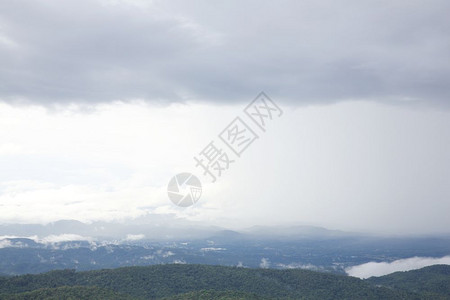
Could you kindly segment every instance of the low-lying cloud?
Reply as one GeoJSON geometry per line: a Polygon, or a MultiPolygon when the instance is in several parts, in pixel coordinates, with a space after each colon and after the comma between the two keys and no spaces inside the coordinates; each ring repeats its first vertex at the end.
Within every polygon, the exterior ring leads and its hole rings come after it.
{"type": "Polygon", "coordinates": [[[145,235],[143,234],[127,234],[126,238],[124,239],[127,241],[136,241],[140,240],[145,239],[145,235]]]}
{"type": "Polygon", "coordinates": [[[11,243],[11,240],[16,239],[28,239],[33,241],[37,243],[46,244],[50,244],[66,242],[75,241],[85,241],[92,242],[96,239],[88,236],[82,236],[77,234],[73,234],[65,233],[67,234],[52,235],[54,234],[43,237],[40,237],[36,235],[28,236],[22,236],[8,235],[0,236],[0,248],[20,246],[24,245],[21,241],[13,243],[11,243]]]}
{"type": "Polygon", "coordinates": [[[392,273],[402,271],[406,271],[423,268],[424,267],[433,265],[442,264],[450,265],[450,256],[446,256],[441,258],[423,257],[415,257],[404,259],[397,260],[392,262],[371,262],[347,268],[346,271],[348,275],[365,279],[374,276],[383,276],[392,273]]]}

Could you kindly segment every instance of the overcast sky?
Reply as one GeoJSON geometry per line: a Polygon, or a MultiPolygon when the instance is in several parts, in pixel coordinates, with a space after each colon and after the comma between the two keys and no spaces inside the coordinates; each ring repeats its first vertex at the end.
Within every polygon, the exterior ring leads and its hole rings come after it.
{"type": "Polygon", "coordinates": [[[96,220],[121,220],[151,214],[166,214],[212,224],[238,228],[254,225],[311,224],[346,230],[398,233],[425,233],[448,232],[450,203],[450,3],[445,1],[161,1],[115,0],[87,1],[0,0],[0,223],[45,223],[61,219],[96,220]],[[283,115],[275,119],[243,155],[236,160],[217,182],[211,183],[195,165],[194,157],[237,116],[245,117],[243,110],[260,91],[265,91],[283,110],[283,115]],[[184,209],[174,206],[167,196],[166,189],[171,176],[181,172],[192,172],[199,176],[204,188],[202,197],[196,205],[184,209]]]}

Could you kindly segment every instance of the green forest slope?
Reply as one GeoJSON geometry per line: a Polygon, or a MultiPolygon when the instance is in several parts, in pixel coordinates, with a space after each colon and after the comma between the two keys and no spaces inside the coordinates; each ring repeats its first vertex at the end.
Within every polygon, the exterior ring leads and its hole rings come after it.
{"type": "Polygon", "coordinates": [[[291,270],[253,269],[219,266],[197,265],[157,265],[145,267],[131,267],[83,272],[76,272],[72,270],[55,271],[36,275],[28,275],[9,277],[0,277],[0,299],[387,299],[450,299],[450,266],[437,266],[409,272],[397,273],[382,277],[363,280],[351,277],[296,269],[291,270]]]}

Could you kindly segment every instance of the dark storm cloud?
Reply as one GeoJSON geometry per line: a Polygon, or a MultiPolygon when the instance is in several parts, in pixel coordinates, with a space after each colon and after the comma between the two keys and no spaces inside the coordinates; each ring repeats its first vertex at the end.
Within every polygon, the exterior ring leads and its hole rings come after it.
{"type": "Polygon", "coordinates": [[[0,5],[0,99],[11,101],[23,100],[37,103],[84,102],[100,102],[141,98],[149,101],[168,102],[197,99],[215,102],[247,100],[263,89],[275,97],[302,104],[335,102],[344,99],[366,99],[390,102],[447,105],[450,101],[450,22],[446,13],[450,10],[450,3],[443,1],[310,1],[231,1],[223,2],[197,1],[156,1],[149,6],[137,1],[2,1],[0,5]]]}

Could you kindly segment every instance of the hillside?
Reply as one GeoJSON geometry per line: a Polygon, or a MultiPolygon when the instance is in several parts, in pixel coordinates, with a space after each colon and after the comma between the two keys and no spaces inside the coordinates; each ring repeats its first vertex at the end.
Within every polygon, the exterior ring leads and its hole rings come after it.
{"type": "Polygon", "coordinates": [[[168,299],[319,299],[450,299],[449,283],[450,277],[450,266],[437,266],[409,272],[364,280],[346,276],[296,269],[289,270],[253,269],[218,266],[196,265],[157,265],[145,267],[131,267],[82,272],[76,272],[72,270],[56,271],[35,275],[26,275],[0,278],[0,299],[168,299]],[[418,289],[419,282],[425,288],[418,289]],[[376,287],[381,284],[386,287],[376,287]]]}
{"type": "Polygon", "coordinates": [[[64,287],[50,288],[44,288],[31,291],[27,292],[19,293],[12,295],[0,295],[1,299],[10,300],[19,300],[42,299],[49,300],[72,299],[96,299],[101,300],[106,299],[125,300],[129,300],[136,299],[131,296],[123,294],[109,290],[97,287],[91,286],[72,286],[74,287],[62,286],[64,287]]]}
{"type": "Polygon", "coordinates": [[[373,277],[366,280],[366,281],[376,285],[382,286],[398,290],[411,291],[421,293],[446,295],[448,300],[450,297],[450,265],[435,265],[416,270],[404,272],[398,272],[380,277],[373,277]]]}

